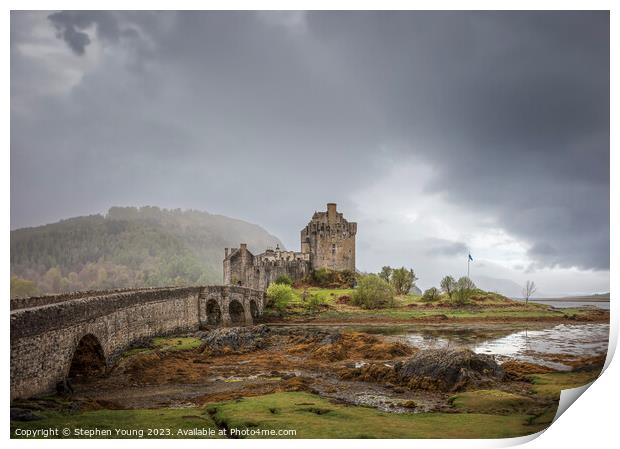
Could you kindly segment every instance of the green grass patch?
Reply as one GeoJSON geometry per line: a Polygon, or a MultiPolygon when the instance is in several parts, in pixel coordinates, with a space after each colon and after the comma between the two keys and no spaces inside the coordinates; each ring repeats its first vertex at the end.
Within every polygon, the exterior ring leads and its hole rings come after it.
{"type": "MultiPolygon", "coordinates": [[[[336,304],[339,297],[346,296],[351,296],[354,290],[350,288],[333,289],[312,287],[305,289],[308,296],[313,295],[317,296],[321,301],[327,304],[336,304]]],[[[303,304],[302,296],[303,296],[304,289],[294,289],[295,296],[296,298],[294,302],[298,304],[303,304]]]]}
{"type": "Polygon", "coordinates": [[[200,347],[202,343],[200,339],[193,337],[156,337],[150,340],[150,347],[138,347],[129,349],[123,353],[123,357],[130,357],[139,354],[145,354],[150,353],[156,350],[163,351],[191,350],[200,347]]]}
{"type": "Polygon", "coordinates": [[[549,426],[553,421],[557,412],[558,404],[559,403],[555,403],[555,405],[550,406],[545,409],[539,414],[535,416],[530,420],[530,424],[537,425],[549,426]]]}
{"type": "Polygon", "coordinates": [[[466,308],[443,307],[427,308],[393,308],[366,310],[353,308],[341,309],[330,309],[320,314],[320,318],[335,320],[352,320],[362,318],[366,319],[379,318],[386,318],[394,320],[409,320],[433,318],[439,316],[451,319],[523,319],[554,318],[561,319],[566,317],[562,311],[541,309],[537,307],[505,307],[495,308],[491,306],[483,308],[466,308]]]}
{"type": "Polygon", "coordinates": [[[152,343],[156,348],[164,350],[186,350],[198,348],[201,344],[201,340],[197,338],[193,337],[157,337],[152,339],[152,343]]]}
{"type": "Polygon", "coordinates": [[[534,417],[523,414],[501,415],[474,413],[438,413],[396,414],[384,413],[372,408],[337,404],[313,394],[301,392],[287,392],[247,398],[215,404],[211,408],[215,421],[230,428],[270,430],[291,429],[296,431],[295,438],[503,438],[530,434],[542,430],[544,425],[530,423],[534,417]]]}
{"type": "Polygon", "coordinates": [[[558,373],[536,374],[529,377],[533,384],[532,388],[533,392],[541,396],[557,399],[560,396],[561,390],[575,388],[588,384],[598,377],[598,371],[586,371],[582,372],[564,372],[558,373]]]}
{"type": "Polygon", "coordinates": [[[501,414],[514,413],[529,413],[536,405],[533,399],[523,396],[498,390],[478,390],[461,393],[450,398],[450,401],[455,408],[468,412],[479,413],[497,413],[501,414]]]}
{"type": "Polygon", "coordinates": [[[58,429],[58,436],[51,435],[56,438],[90,438],[87,434],[80,435],[76,434],[77,428],[92,432],[96,429],[100,430],[100,435],[89,436],[93,438],[197,438],[201,436],[182,433],[197,428],[210,430],[214,435],[202,437],[218,438],[218,430],[213,420],[203,409],[194,408],[184,409],[153,409],[131,410],[101,410],[72,413],[52,412],[35,412],[44,418],[36,421],[24,422],[11,421],[11,438],[25,438],[16,435],[16,430],[58,429]],[[63,436],[62,429],[70,429],[70,436],[63,436]],[[142,436],[136,435],[135,432],[142,432],[142,436]]]}
{"type": "Polygon", "coordinates": [[[478,292],[465,304],[457,308],[445,294],[440,301],[429,303],[422,301],[420,295],[410,294],[394,297],[393,307],[369,310],[338,302],[342,296],[352,297],[355,290],[351,288],[327,288],[309,287],[293,289],[293,297],[282,314],[267,310],[265,314],[268,317],[291,318],[309,316],[320,319],[346,321],[381,319],[399,321],[434,319],[438,318],[455,320],[464,319],[503,319],[520,321],[525,320],[548,319],[562,320],[567,319],[577,320],[588,317],[591,311],[577,308],[565,309],[554,309],[547,305],[532,303],[526,305],[522,302],[511,300],[501,295],[490,292],[478,292]],[[313,296],[328,307],[313,309],[309,305],[308,300],[302,300],[305,290],[307,299],[313,296]]]}

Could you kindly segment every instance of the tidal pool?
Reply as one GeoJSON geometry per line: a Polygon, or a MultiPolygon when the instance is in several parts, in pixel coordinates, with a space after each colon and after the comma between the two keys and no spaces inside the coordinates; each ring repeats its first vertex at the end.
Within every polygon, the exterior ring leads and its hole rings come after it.
{"type": "Polygon", "coordinates": [[[510,324],[450,325],[419,325],[365,326],[354,325],[316,326],[327,329],[338,329],[342,331],[354,331],[382,335],[405,342],[420,349],[436,349],[460,346],[468,347],[475,352],[493,355],[500,364],[511,359],[538,364],[561,370],[570,370],[571,366],[563,362],[574,359],[604,355],[607,351],[609,335],[609,324],[601,323],[567,324],[558,324],[534,323],[526,328],[522,324],[508,323],[510,324]]]}
{"type": "MultiPolygon", "coordinates": [[[[427,332],[407,329],[403,335],[405,341],[419,348],[425,349],[432,348],[443,348],[457,345],[468,347],[477,353],[494,355],[500,363],[509,359],[515,359],[547,366],[561,370],[570,370],[570,366],[562,362],[562,359],[593,357],[606,354],[608,345],[609,331],[609,324],[594,323],[596,324],[559,324],[547,328],[521,329],[505,329],[506,335],[498,336],[477,332],[473,333],[465,332],[461,329],[436,329],[431,335],[427,332]]],[[[503,333],[501,329],[494,329],[495,332],[503,333]]]]}

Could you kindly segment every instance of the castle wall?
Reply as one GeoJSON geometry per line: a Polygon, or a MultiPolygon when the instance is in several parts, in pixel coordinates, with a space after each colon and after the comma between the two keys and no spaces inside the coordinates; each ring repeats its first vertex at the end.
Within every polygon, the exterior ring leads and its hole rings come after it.
{"type": "Polygon", "coordinates": [[[309,253],[313,270],[324,268],[340,271],[344,270],[355,271],[355,238],[357,230],[357,224],[344,219],[342,214],[337,212],[335,204],[329,202],[327,212],[321,212],[315,213],[311,221],[301,232],[301,239],[302,249],[309,253]]]}
{"type": "Polygon", "coordinates": [[[306,260],[294,260],[290,261],[280,260],[274,261],[263,261],[254,267],[254,275],[252,281],[252,288],[256,288],[260,290],[266,290],[269,284],[276,281],[281,276],[287,276],[295,282],[304,279],[310,272],[310,263],[306,260]]]}
{"type": "Polygon", "coordinates": [[[273,250],[268,250],[256,256],[249,252],[243,243],[239,249],[225,249],[225,258],[223,264],[225,285],[241,285],[256,289],[263,290],[280,276],[285,275],[296,281],[302,280],[314,270],[325,268],[340,271],[347,270],[355,272],[355,240],[357,229],[357,223],[347,221],[342,214],[337,212],[336,203],[328,203],[326,212],[315,212],[310,222],[301,232],[301,252],[273,250]]]}

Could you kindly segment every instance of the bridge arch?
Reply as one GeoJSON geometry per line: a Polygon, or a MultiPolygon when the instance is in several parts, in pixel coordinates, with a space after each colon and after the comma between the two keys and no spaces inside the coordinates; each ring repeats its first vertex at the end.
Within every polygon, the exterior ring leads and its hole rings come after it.
{"type": "Polygon", "coordinates": [[[228,306],[229,310],[228,310],[232,326],[244,325],[246,320],[245,315],[245,310],[241,302],[235,299],[230,301],[228,306]]]}
{"type": "Polygon", "coordinates": [[[212,299],[216,304],[210,306],[216,318],[219,309],[222,326],[238,325],[252,325],[255,315],[261,316],[264,306],[264,292],[246,287],[211,285],[212,286],[170,287],[85,292],[23,299],[11,300],[10,349],[11,399],[26,398],[53,391],[67,377],[80,378],[105,372],[132,343],[157,336],[197,330],[208,323],[207,304],[212,299]],[[257,313],[251,301],[255,303],[257,313]]]}
{"type": "Polygon", "coordinates": [[[99,339],[93,333],[89,333],[82,336],[77,343],[72,353],[68,369],[67,377],[73,382],[79,382],[84,379],[98,376],[105,373],[107,366],[106,359],[102,345],[99,339]]]}
{"type": "Polygon", "coordinates": [[[207,325],[218,325],[222,324],[222,311],[218,303],[215,299],[211,299],[207,301],[206,307],[207,325]]]}

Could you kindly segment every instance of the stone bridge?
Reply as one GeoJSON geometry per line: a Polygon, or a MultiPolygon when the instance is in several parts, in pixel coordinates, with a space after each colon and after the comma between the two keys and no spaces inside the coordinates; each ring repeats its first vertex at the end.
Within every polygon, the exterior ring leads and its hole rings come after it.
{"type": "Polygon", "coordinates": [[[237,286],[207,286],[122,290],[78,293],[11,300],[10,344],[11,348],[11,399],[26,398],[53,391],[59,383],[68,378],[75,379],[80,377],[103,372],[133,343],[145,341],[152,337],[196,330],[211,326],[250,325],[262,313],[264,306],[264,292],[237,286]]]}

